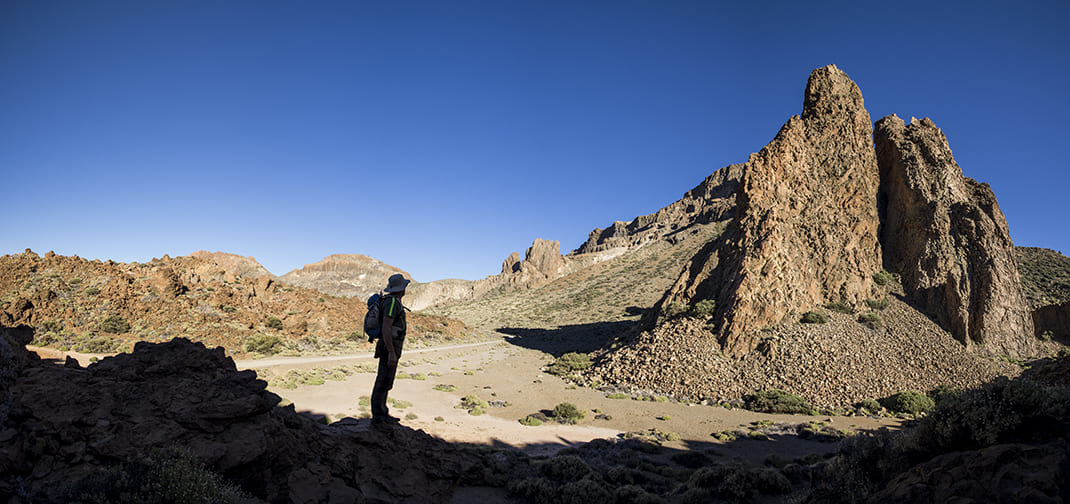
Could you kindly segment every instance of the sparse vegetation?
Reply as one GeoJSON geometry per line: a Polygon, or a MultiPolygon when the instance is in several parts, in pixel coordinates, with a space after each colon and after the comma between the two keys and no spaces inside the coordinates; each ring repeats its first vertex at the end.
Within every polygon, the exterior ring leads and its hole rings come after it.
{"type": "Polygon", "coordinates": [[[535,415],[528,415],[518,420],[520,424],[527,426],[541,426],[544,422],[539,416],[535,415]]]}
{"type": "Polygon", "coordinates": [[[585,417],[584,413],[571,403],[563,402],[555,406],[552,411],[552,417],[560,423],[574,424],[585,417]]]}
{"type": "Polygon", "coordinates": [[[879,412],[882,408],[879,402],[873,399],[866,399],[857,404],[857,408],[865,411],[871,414],[879,412]]]}
{"type": "Polygon", "coordinates": [[[745,406],[749,410],[769,413],[792,414],[801,414],[814,415],[818,413],[810,404],[801,398],[785,391],[777,389],[764,391],[751,395],[746,396],[744,400],[745,406]]]}
{"type": "Polygon", "coordinates": [[[279,330],[283,329],[283,325],[282,321],[278,318],[274,316],[268,316],[265,321],[265,326],[270,329],[279,330]]]}
{"type": "Polygon", "coordinates": [[[606,397],[610,399],[627,399],[630,397],[628,394],[622,393],[611,393],[606,396],[606,397]]]}
{"type": "Polygon", "coordinates": [[[574,372],[588,369],[592,363],[588,354],[584,353],[569,352],[557,359],[547,368],[547,372],[560,376],[567,376],[573,374],[574,372]]]}
{"type": "Polygon", "coordinates": [[[814,324],[823,324],[828,322],[828,318],[823,312],[813,311],[809,311],[804,313],[801,319],[801,323],[814,324]]]}
{"type": "Polygon", "coordinates": [[[916,391],[905,391],[896,394],[885,399],[882,403],[888,410],[899,413],[916,414],[926,412],[932,409],[935,405],[934,401],[929,397],[916,391]]]}
{"type": "Polygon", "coordinates": [[[245,351],[249,353],[256,353],[266,355],[272,355],[278,352],[281,340],[277,335],[254,334],[245,339],[243,347],[245,351]]]}
{"type": "Polygon", "coordinates": [[[854,307],[848,303],[840,301],[829,303],[824,305],[824,307],[830,310],[835,312],[849,315],[854,313],[854,307]]]}
{"type": "Polygon", "coordinates": [[[895,276],[885,270],[881,270],[873,275],[873,279],[876,284],[880,286],[886,286],[895,282],[895,276]]]}
{"type": "Polygon", "coordinates": [[[122,334],[128,332],[130,329],[130,324],[122,317],[118,315],[110,315],[103,320],[100,325],[100,328],[103,332],[115,334],[122,334]]]}
{"type": "Polygon", "coordinates": [[[475,416],[479,416],[485,413],[489,408],[489,404],[485,401],[474,395],[467,395],[462,400],[460,404],[455,408],[467,410],[469,415],[475,416]]]}
{"type": "Polygon", "coordinates": [[[876,299],[866,299],[865,303],[867,307],[873,310],[884,310],[890,305],[890,301],[888,297],[884,297],[878,300],[876,299]]]}
{"type": "Polygon", "coordinates": [[[874,312],[869,312],[862,314],[858,317],[858,321],[869,328],[873,330],[879,330],[882,326],[882,322],[878,314],[874,312]]]}

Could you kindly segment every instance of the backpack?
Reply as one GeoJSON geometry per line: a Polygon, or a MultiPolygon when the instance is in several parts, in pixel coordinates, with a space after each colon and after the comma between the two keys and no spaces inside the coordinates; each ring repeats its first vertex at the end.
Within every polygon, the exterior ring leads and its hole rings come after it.
{"type": "Polygon", "coordinates": [[[367,312],[364,319],[364,333],[368,336],[368,342],[373,342],[381,336],[382,332],[382,320],[381,307],[383,296],[378,293],[371,295],[367,302],[367,312]]]}

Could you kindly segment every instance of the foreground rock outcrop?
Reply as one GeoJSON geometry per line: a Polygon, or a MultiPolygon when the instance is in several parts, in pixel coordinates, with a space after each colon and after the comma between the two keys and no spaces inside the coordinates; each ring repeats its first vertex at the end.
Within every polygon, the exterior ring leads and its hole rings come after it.
{"type": "Polygon", "coordinates": [[[355,420],[326,426],[290,408],[277,407],[279,400],[252,371],[239,372],[221,348],[210,350],[199,344],[179,339],[160,344],[139,343],[132,353],[107,358],[84,369],[26,358],[25,349],[14,347],[23,357],[18,379],[10,383],[9,413],[0,430],[0,495],[20,494],[34,502],[65,502],[85,484],[117,464],[135,461],[157,449],[183,448],[212,471],[239,485],[244,492],[268,502],[447,502],[453,486],[478,465],[471,455],[421,432],[399,427],[385,432],[370,430],[355,420]]]}
{"type": "Polygon", "coordinates": [[[988,352],[1018,357],[1032,355],[1035,351],[1030,311],[1021,287],[1014,248],[1005,218],[990,187],[965,177],[953,157],[945,135],[929,120],[912,120],[909,125],[893,114],[876,124],[875,140],[881,173],[882,230],[881,237],[887,269],[900,275],[906,293],[922,311],[932,314],[961,342],[968,346],[979,345],[988,352]]]}

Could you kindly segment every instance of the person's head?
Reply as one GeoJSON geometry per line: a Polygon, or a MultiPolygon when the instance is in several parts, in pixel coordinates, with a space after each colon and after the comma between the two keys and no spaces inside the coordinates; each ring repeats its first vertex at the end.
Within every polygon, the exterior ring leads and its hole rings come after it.
{"type": "Polygon", "coordinates": [[[384,292],[399,297],[403,296],[406,288],[410,281],[404,278],[403,274],[394,274],[388,278],[388,285],[384,290],[384,292]]]}

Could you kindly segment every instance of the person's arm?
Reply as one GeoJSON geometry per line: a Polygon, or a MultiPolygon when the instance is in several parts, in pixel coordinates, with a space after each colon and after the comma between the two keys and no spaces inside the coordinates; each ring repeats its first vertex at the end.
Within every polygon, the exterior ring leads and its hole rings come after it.
{"type": "Polygon", "coordinates": [[[384,313],[382,325],[382,333],[383,343],[386,347],[388,358],[388,364],[392,366],[396,365],[398,361],[394,344],[394,329],[393,325],[394,321],[394,317],[388,317],[384,313]]]}

